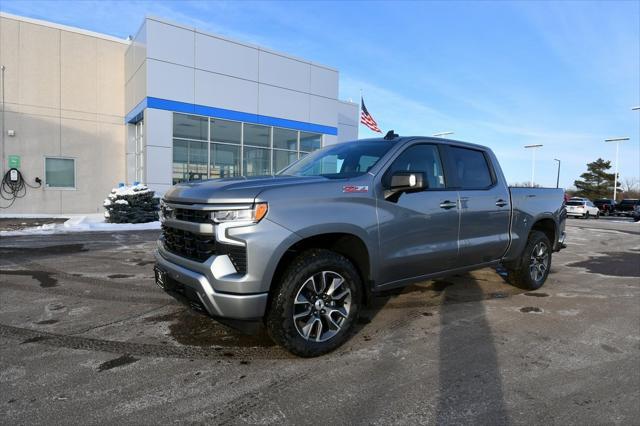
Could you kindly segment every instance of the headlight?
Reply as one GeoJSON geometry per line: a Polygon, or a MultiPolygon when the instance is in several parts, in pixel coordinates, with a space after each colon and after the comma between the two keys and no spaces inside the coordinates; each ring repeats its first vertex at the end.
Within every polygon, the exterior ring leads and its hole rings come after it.
{"type": "Polygon", "coordinates": [[[251,209],[235,210],[223,210],[213,211],[211,214],[211,218],[215,223],[234,222],[252,222],[257,223],[264,218],[268,210],[268,203],[256,203],[251,209]]]}

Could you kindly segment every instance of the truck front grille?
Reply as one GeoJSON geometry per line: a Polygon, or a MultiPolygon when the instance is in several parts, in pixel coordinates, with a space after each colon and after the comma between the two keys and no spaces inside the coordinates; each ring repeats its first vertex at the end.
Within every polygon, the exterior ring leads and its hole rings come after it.
{"type": "Polygon", "coordinates": [[[175,219],[189,222],[198,223],[213,223],[211,219],[211,211],[197,210],[179,208],[175,208],[175,219]]]}
{"type": "Polygon", "coordinates": [[[190,232],[170,227],[163,225],[162,227],[165,247],[171,252],[177,255],[200,262],[204,262],[212,255],[216,253],[216,247],[215,236],[211,235],[200,235],[190,232]]]}
{"type": "Polygon", "coordinates": [[[213,255],[228,255],[232,263],[238,272],[245,275],[247,271],[247,256],[246,247],[217,243],[214,235],[202,235],[163,225],[162,228],[164,245],[167,250],[172,253],[185,258],[199,262],[203,262],[213,255]]]}

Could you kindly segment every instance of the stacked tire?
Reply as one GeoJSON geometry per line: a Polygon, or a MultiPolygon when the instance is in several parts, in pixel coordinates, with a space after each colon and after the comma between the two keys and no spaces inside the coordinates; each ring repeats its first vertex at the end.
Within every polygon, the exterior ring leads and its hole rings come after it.
{"type": "Polygon", "coordinates": [[[104,201],[103,205],[106,210],[104,214],[106,222],[113,223],[142,223],[158,221],[159,199],[155,197],[155,192],[149,189],[146,185],[140,184],[136,184],[131,186],[122,185],[113,189],[109,195],[104,201]]]}

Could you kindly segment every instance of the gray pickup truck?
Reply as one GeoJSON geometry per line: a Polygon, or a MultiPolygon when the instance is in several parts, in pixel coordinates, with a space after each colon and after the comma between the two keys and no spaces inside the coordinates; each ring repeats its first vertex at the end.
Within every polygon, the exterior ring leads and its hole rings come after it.
{"type": "Polygon", "coordinates": [[[161,202],[162,235],[157,244],[156,283],[169,294],[211,317],[263,321],[272,339],[298,356],[316,356],[335,349],[347,339],[361,309],[376,293],[421,281],[480,268],[503,265],[512,284],[531,290],[541,287],[549,274],[552,253],[563,248],[565,220],[563,189],[509,188],[493,152],[485,146],[428,137],[399,137],[393,134],[381,139],[369,139],[328,146],[302,158],[274,176],[247,178],[229,178],[179,184],[172,187],[161,202]]]}

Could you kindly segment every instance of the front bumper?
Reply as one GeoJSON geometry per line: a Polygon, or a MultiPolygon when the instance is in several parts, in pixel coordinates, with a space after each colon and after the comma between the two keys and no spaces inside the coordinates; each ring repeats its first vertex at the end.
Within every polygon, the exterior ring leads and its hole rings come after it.
{"type": "Polygon", "coordinates": [[[209,280],[204,275],[185,268],[163,257],[161,249],[155,253],[157,267],[164,272],[170,278],[164,291],[181,301],[185,303],[185,293],[195,295],[208,314],[215,317],[221,317],[245,320],[261,318],[265,312],[269,293],[245,294],[231,294],[214,290],[209,280]]]}

